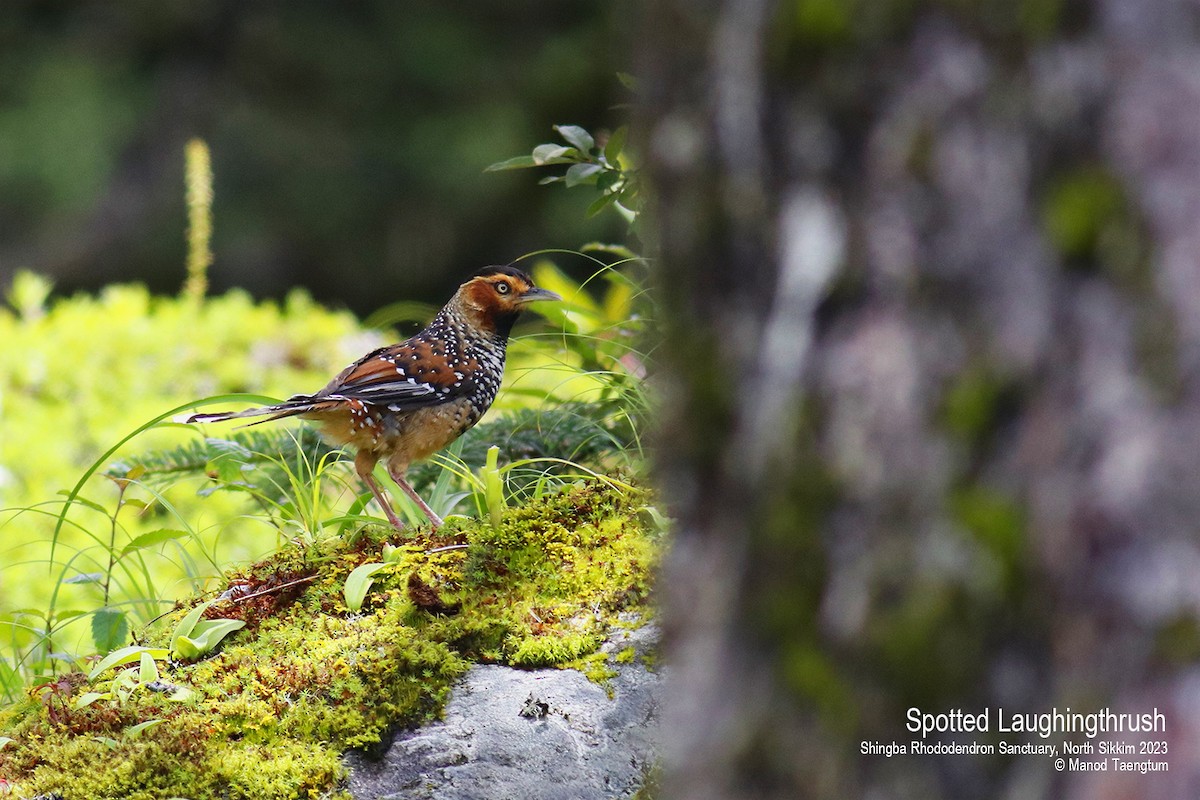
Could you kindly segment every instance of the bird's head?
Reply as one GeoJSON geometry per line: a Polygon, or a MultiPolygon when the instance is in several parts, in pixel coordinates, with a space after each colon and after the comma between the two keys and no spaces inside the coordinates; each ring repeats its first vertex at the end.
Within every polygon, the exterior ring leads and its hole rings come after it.
{"type": "Polygon", "coordinates": [[[510,266],[488,266],[476,273],[459,288],[456,297],[472,323],[489,332],[507,336],[518,316],[529,303],[543,300],[555,301],[563,299],[556,293],[536,287],[532,279],[527,273],[510,266]]]}

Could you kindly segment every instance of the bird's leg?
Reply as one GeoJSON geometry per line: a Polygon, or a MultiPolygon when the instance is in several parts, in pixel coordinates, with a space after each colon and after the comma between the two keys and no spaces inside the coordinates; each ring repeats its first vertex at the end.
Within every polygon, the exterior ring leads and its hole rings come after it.
{"type": "Polygon", "coordinates": [[[398,531],[404,532],[405,527],[396,514],[387,496],[374,478],[373,469],[379,457],[367,451],[360,451],[355,459],[355,468],[360,478],[370,491],[382,508],[390,523],[398,531]]]}
{"type": "Polygon", "coordinates": [[[417,493],[407,481],[405,477],[406,466],[401,464],[389,461],[387,466],[390,475],[397,484],[419,507],[431,521],[433,530],[437,529],[443,524],[443,520],[439,517],[417,493]]]}

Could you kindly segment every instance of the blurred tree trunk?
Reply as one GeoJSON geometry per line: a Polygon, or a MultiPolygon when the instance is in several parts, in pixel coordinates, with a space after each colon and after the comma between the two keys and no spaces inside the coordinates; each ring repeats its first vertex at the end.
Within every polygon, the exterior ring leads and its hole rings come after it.
{"type": "MultiPolygon", "coordinates": [[[[1040,797],[1168,798],[1198,795],[1200,696],[1200,71],[1200,7],[1184,0],[918,2],[830,0],[653,0],[641,25],[642,130],[653,199],[650,221],[667,330],[659,473],[681,521],[663,581],[670,679],[664,795],[671,798],[1040,797]],[[1163,711],[1172,748],[1168,775],[1058,773],[1044,756],[861,756],[861,740],[908,742],[906,710],[971,712],[1025,712],[1163,711]]],[[[958,736],[949,740],[995,742],[1004,736],[958,736]]]]}

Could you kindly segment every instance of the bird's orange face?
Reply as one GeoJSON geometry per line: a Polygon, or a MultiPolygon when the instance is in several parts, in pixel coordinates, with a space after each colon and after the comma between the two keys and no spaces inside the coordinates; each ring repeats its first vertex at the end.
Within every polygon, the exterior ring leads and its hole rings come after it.
{"type": "Polygon", "coordinates": [[[490,267],[482,270],[460,287],[459,294],[465,306],[476,314],[480,324],[493,330],[504,328],[505,332],[528,303],[541,300],[561,300],[560,295],[537,287],[526,273],[511,267],[490,267]]]}

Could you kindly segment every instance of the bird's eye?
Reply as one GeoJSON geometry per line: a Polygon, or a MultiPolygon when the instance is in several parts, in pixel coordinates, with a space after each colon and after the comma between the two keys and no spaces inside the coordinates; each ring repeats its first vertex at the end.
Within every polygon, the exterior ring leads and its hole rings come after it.
{"type": "Polygon", "coordinates": [[[510,286],[506,283],[501,282],[496,284],[496,289],[497,293],[503,295],[508,294],[510,290],[510,286]]]}

